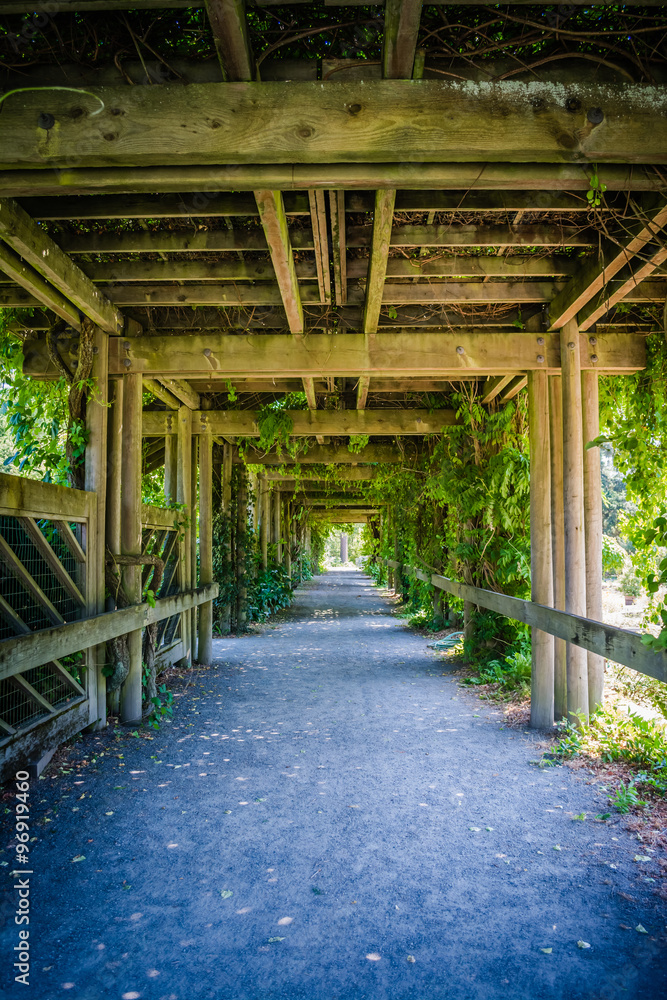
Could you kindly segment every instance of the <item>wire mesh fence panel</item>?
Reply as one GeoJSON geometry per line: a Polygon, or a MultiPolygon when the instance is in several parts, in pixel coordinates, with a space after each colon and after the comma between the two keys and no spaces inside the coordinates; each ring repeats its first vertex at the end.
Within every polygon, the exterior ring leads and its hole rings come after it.
{"type": "Polygon", "coordinates": [[[48,711],[33,700],[27,693],[19,688],[11,677],[0,680],[0,719],[14,730],[23,728],[41,716],[48,716],[48,711]]]}

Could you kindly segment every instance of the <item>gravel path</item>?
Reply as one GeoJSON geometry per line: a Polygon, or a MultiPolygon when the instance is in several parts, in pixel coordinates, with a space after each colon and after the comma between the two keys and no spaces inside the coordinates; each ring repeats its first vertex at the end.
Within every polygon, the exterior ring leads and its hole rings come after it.
{"type": "MultiPolygon", "coordinates": [[[[185,1000],[611,1000],[667,997],[666,906],[655,893],[658,864],[620,825],[593,821],[607,803],[597,786],[563,767],[541,771],[528,762],[537,755],[534,735],[504,728],[501,712],[462,692],[424,641],[391,616],[389,604],[360,572],[342,571],[319,576],[298,592],[295,606],[263,634],[215,641],[216,666],[199,674],[178,700],[173,722],[149,741],[88,735],[75,749],[79,763],[72,774],[40,782],[33,788],[34,816],[53,819],[36,829],[32,988],[10,987],[6,996],[185,1000]]],[[[3,979],[7,982],[15,933],[12,896],[3,913],[3,979]]]]}

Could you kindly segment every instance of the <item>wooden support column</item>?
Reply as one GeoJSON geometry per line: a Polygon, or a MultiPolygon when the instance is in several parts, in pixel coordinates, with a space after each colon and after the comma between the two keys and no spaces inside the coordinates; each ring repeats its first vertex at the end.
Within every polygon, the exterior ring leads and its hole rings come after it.
{"type": "MultiPolygon", "coordinates": [[[[600,452],[599,447],[587,448],[587,444],[599,436],[599,388],[597,371],[591,370],[582,372],[584,483],[585,556],[586,574],[586,617],[602,622],[602,506],[600,452]]],[[[589,712],[593,712],[602,705],[604,686],[604,656],[587,651],[589,712]]]]}
{"type": "MultiPolygon", "coordinates": [[[[551,503],[552,551],[553,579],[553,607],[559,610],[565,611],[565,562],[563,484],[563,432],[562,409],[562,379],[559,375],[549,377],[550,404],[551,503]]],[[[556,722],[567,718],[567,691],[566,644],[563,639],[554,636],[554,715],[556,722]]]]}
{"type": "MultiPolygon", "coordinates": [[[[553,591],[551,540],[550,458],[549,439],[549,391],[547,372],[530,372],[528,378],[530,445],[530,519],[531,541],[531,600],[548,607],[552,605],[553,591]]],[[[532,635],[531,728],[550,729],[554,721],[554,681],[553,636],[533,627],[532,635]]]]}
{"type": "MultiPolygon", "coordinates": [[[[185,591],[191,588],[192,574],[191,545],[191,520],[193,512],[192,497],[192,435],[191,431],[192,421],[192,411],[186,405],[179,407],[177,421],[177,501],[184,505],[186,515],[190,520],[190,524],[182,530],[183,539],[179,544],[179,580],[181,591],[185,591]]],[[[181,614],[181,633],[183,649],[182,661],[188,666],[192,665],[193,656],[191,626],[191,616],[189,612],[181,614]]]]}
{"type": "MultiPolygon", "coordinates": [[[[211,431],[202,424],[199,440],[199,505],[200,587],[213,582],[212,516],[213,510],[212,439],[211,431]]],[[[212,636],[213,610],[212,601],[200,605],[197,661],[209,666],[213,658],[212,636]]]]}
{"type": "Polygon", "coordinates": [[[164,493],[166,502],[171,503],[176,502],[177,496],[177,436],[172,434],[167,434],[164,439],[165,443],[165,461],[164,484],[164,493]]]}
{"type": "Polygon", "coordinates": [[[383,74],[384,78],[410,79],[413,74],[416,46],[421,16],[422,0],[386,0],[385,11],[385,23],[383,45],[383,74]]]}
{"type": "Polygon", "coordinates": [[[291,519],[291,508],[289,500],[284,502],[283,509],[284,539],[283,554],[283,563],[286,574],[291,580],[292,572],[292,542],[291,519]]]}
{"type": "MultiPolygon", "coordinates": [[[[107,480],[106,503],[106,546],[112,554],[121,554],[121,496],[123,437],[123,401],[124,379],[116,379],[110,385],[113,393],[110,403],[107,430],[107,480]]],[[[110,603],[107,610],[114,610],[113,598],[109,598],[110,603]]]]}
{"type": "MultiPolygon", "coordinates": [[[[91,374],[93,385],[86,407],[86,423],[88,434],[85,457],[85,489],[97,495],[97,510],[94,523],[89,527],[87,540],[86,612],[90,616],[103,613],[105,609],[105,562],[106,520],[108,385],[108,335],[97,327],[93,334],[93,366],[91,374]]],[[[90,701],[90,724],[99,729],[106,727],[106,676],[101,672],[106,662],[106,644],[100,644],[89,649],[87,655],[89,663],[88,690],[90,701]]]]}
{"type": "Polygon", "coordinates": [[[248,537],[248,489],[246,467],[240,464],[237,468],[237,517],[236,550],[237,598],[237,631],[241,633],[245,629],[247,614],[246,546],[248,537]]]}
{"type": "MultiPolygon", "coordinates": [[[[232,576],[232,479],[234,451],[232,444],[227,443],[223,444],[223,459],[221,473],[221,497],[222,507],[227,522],[226,527],[225,562],[228,578],[231,582],[232,576]]],[[[222,627],[230,632],[232,624],[232,606],[229,602],[222,610],[222,627]]]]}
{"type": "MultiPolygon", "coordinates": [[[[198,513],[198,454],[199,436],[194,434],[191,438],[191,452],[190,456],[191,466],[191,484],[190,545],[190,588],[198,587],[198,579],[197,570],[198,566],[197,551],[198,531],[195,526],[198,513]]],[[[192,607],[189,612],[190,618],[191,652],[193,663],[196,658],[197,642],[198,630],[197,632],[198,607],[192,607]]]]}
{"type": "MultiPolygon", "coordinates": [[[[141,505],[142,391],[142,378],[140,374],[132,374],[123,377],[123,412],[121,496],[121,554],[135,556],[141,554],[142,540],[141,505]]],[[[122,723],[137,723],[142,719],[142,633],[139,629],[128,634],[129,658],[129,673],[122,686],[120,697],[120,718],[122,723]]],[[[126,566],[122,573],[123,587],[128,598],[134,604],[141,603],[141,566],[126,566]]]]}
{"type": "Polygon", "coordinates": [[[255,64],[248,36],[245,0],[206,0],[206,7],[223,76],[225,81],[252,81],[255,76],[255,64]]]}
{"type": "MultiPolygon", "coordinates": [[[[563,421],[564,536],[565,546],[565,611],[586,617],[586,585],[584,511],[582,409],[579,334],[576,320],[569,320],[561,330],[561,354],[563,421]]],[[[588,698],[587,653],[582,647],[566,644],[568,719],[575,724],[579,713],[588,718],[589,711],[588,698]]]]}
{"type": "Polygon", "coordinates": [[[273,494],[273,538],[275,545],[275,555],[276,563],[282,565],[282,532],[281,515],[282,511],[281,504],[281,494],[279,490],[274,489],[273,494]]]}
{"type": "Polygon", "coordinates": [[[259,478],[259,495],[258,500],[260,508],[260,541],[261,563],[263,571],[268,568],[268,546],[270,522],[270,496],[269,485],[264,475],[259,478]]]}

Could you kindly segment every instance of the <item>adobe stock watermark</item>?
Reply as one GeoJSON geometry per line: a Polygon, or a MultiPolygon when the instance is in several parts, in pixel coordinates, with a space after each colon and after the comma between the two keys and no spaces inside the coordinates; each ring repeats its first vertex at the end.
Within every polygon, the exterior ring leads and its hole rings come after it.
{"type": "Polygon", "coordinates": [[[28,867],[30,863],[29,856],[30,851],[29,800],[30,788],[28,771],[22,770],[16,773],[15,836],[16,867],[11,872],[14,882],[16,908],[14,912],[14,923],[17,928],[17,939],[12,949],[13,967],[15,972],[14,981],[30,986],[30,966],[30,878],[34,871],[28,867]]]}

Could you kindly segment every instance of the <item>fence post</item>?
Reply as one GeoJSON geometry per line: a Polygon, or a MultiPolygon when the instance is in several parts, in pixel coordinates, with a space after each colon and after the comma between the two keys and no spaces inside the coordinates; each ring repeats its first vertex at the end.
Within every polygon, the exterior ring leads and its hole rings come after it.
{"type": "MultiPolygon", "coordinates": [[[[123,555],[140,555],[142,543],[141,498],[142,398],[142,374],[123,375],[123,415],[121,497],[121,551],[123,555]]],[[[120,718],[123,723],[140,723],[142,716],[142,631],[138,629],[128,634],[129,660],[129,673],[122,686],[120,697],[120,718]]],[[[124,590],[131,603],[141,603],[141,566],[125,566],[122,575],[124,590]]]]}
{"type": "MultiPolygon", "coordinates": [[[[582,371],[584,482],[585,555],[586,573],[586,616],[599,622],[602,618],[602,510],[600,452],[599,447],[587,449],[586,445],[599,435],[599,387],[597,370],[582,371]]],[[[589,711],[593,712],[602,704],[604,687],[604,656],[587,651],[589,711]]]]}
{"type": "Polygon", "coordinates": [[[270,505],[269,503],[270,495],[268,491],[268,484],[265,474],[259,478],[258,487],[258,502],[260,519],[259,524],[261,560],[262,569],[266,570],[268,566],[268,546],[270,505]]]}
{"type": "Polygon", "coordinates": [[[248,536],[248,489],[246,468],[244,464],[238,464],[237,469],[237,517],[236,550],[237,596],[237,631],[242,632],[246,624],[247,610],[246,547],[248,536]]]}
{"type": "MultiPolygon", "coordinates": [[[[108,361],[108,334],[96,327],[93,333],[93,360],[92,375],[94,390],[87,401],[86,420],[88,435],[85,458],[85,489],[97,495],[97,510],[94,526],[89,525],[87,541],[88,545],[88,571],[86,575],[86,612],[89,616],[104,613],[105,597],[105,551],[106,517],[108,361]]],[[[106,661],[106,644],[99,644],[88,651],[89,668],[88,687],[90,702],[90,722],[97,730],[106,727],[106,678],[102,671],[106,661]]]]}
{"type": "Polygon", "coordinates": [[[276,550],[276,561],[279,565],[282,564],[281,520],[281,493],[277,486],[279,484],[274,484],[273,491],[273,533],[276,550]]]}
{"type": "MultiPolygon", "coordinates": [[[[564,537],[565,543],[565,608],[567,612],[586,617],[585,539],[584,532],[583,437],[579,333],[577,322],[571,319],[561,330],[561,353],[563,420],[564,537]]],[[[589,711],[588,698],[587,651],[568,642],[566,650],[568,719],[576,724],[578,712],[587,718],[589,711]]]]}
{"type": "MultiPolygon", "coordinates": [[[[226,524],[227,534],[225,546],[225,561],[228,579],[231,583],[232,577],[232,482],[233,460],[233,446],[225,442],[223,446],[223,455],[221,485],[221,492],[222,508],[226,518],[226,524]]],[[[231,600],[224,606],[221,617],[222,625],[226,627],[231,633],[233,614],[231,600]]]]}
{"type": "MultiPolygon", "coordinates": [[[[202,424],[199,440],[199,539],[200,561],[200,584],[205,585],[213,582],[212,517],[212,438],[210,427],[204,423],[204,416],[202,413],[202,424]]],[[[211,601],[200,605],[197,659],[199,663],[210,665],[213,658],[212,635],[213,606],[211,601]]]]}
{"type": "MultiPolygon", "coordinates": [[[[551,504],[552,552],[553,576],[553,606],[559,610],[565,610],[565,564],[563,486],[563,432],[562,409],[562,377],[558,375],[549,377],[550,405],[551,504]]],[[[567,718],[566,642],[562,639],[554,636],[554,719],[559,721],[567,718]]]]}
{"type": "MultiPolygon", "coordinates": [[[[530,525],[531,547],[531,599],[537,603],[551,607],[553,596],[551,537],[551,519],[548,374],[544,371],[528,372],[529,427],[530,437],[530,525]]],[[[554,681],[553,636],[534,627],[531,631],[532,641],[531,728],[549,729],[554,723],[554,681]]]]}

